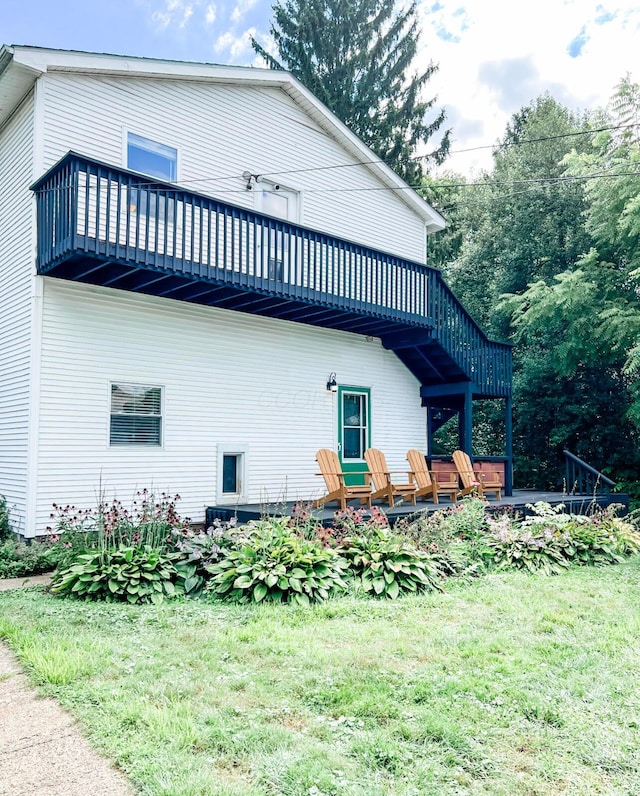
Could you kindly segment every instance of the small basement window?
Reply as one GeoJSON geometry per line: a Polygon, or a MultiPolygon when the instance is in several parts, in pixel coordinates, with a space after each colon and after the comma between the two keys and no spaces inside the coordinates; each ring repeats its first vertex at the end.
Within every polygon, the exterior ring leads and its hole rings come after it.
{"type": "Polygon", "coordinates": [[[113,383],[111,387],[110,434],[110,445],[133,445],[160,446],[162,442],[162,388],[160,387],[121,383],[113,383]]]}
{"type": "Polygon", "coordinates": [[[223,454],[222,481],[222,494],[237,494],[241,493],[241,454],[223,454]]]}
{"type": "Polygon", "coordinates": [[[227,503],[237,501],[246,497],[247,485],[246,477],[247,467],[248,448],[243,446],[235,447],[222,445],[218,447],[217,468],[217,500],[221,503],[227,503]]]}

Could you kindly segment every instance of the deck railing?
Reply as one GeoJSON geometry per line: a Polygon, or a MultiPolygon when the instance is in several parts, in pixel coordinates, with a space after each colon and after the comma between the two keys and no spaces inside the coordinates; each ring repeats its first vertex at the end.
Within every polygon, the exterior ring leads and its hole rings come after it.
{"type": "Polygon", "coordinates": [[[38,272],[47,273],[71,256],[80,254],[161,272],[177,274],[266,294],[432,330],[434,340],[441,345],[473,382],[497,394],[509,394],[511,381],[511,348],[507,345],[490,341],[456,299],[437,269],[258,213],[95,161],[71,152],[32,186],[37,195],[38,229],[38,272]]]}
{"type": "Polygon", "coordinates": [[[569,451],[564,449],[566,476],[566,489],[569,494],[577,493],[583,495],[610,495],[616,483],[569,451]]]}

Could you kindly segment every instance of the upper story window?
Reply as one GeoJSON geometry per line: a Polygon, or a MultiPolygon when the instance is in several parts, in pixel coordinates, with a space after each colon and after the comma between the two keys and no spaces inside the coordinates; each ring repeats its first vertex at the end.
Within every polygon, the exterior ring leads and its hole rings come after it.
{"type": "Polygon", "coordinates": [[[151,176],[164,181],[175,182],[177,178],[177,153],[176,149],[132,133],[128,133],[127,140],[127,168],[151,176]]]}

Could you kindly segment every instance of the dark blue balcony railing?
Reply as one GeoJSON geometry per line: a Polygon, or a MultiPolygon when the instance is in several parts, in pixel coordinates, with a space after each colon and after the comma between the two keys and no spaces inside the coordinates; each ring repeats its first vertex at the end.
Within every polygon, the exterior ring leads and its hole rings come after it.
{"type": "Polygon", "coordinates": [[[421,330],[421,346],[447,358],[450,373],[473,382],[479,394],[509,395],[511,382],[511,347],[488,339],[451,292],[436,269],[163,183],[70,152],[35,183],[38,219],[38,272],[120,288],[220,306],[379,336],[421,330]]]}

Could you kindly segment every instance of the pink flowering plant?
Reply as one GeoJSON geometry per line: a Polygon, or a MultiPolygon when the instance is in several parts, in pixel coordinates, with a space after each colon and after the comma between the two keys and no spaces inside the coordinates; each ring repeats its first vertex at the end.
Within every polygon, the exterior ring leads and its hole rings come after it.
{"type": "Polygon", "coordinates": [[[83,599],[114,601],[125,601],[130,603],[161,602],[166,598],[185,593],[189,569],[183,569],[183,554],[175,547],[173,531],[186,532],[189,522],[180,518],[176,506],[181,496],[162,493],[157,497],[151,490],[144,489],[137,492],[130,508],[125,507],[116,497],[112,501],[100,500],[95,508],[81,509],[74,506],[54,506],[53,518],[56,534],[69,552],[67,561],[57,569],[53,576],[52,593],[83,599]]]}

